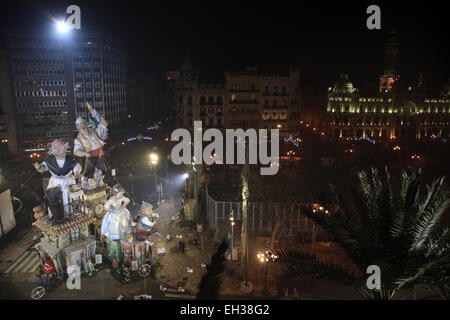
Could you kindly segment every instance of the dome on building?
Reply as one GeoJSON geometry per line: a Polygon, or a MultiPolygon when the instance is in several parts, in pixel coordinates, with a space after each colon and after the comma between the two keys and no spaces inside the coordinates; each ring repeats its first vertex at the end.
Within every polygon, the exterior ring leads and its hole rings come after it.
{"type": "Polygon", "coordinates": [[[335,94],[350,94],[354,93],[357,89],[353,87],[353,85],[351,81],[349,81],[349,77],[347,73],[342,73],[340,76],[339,80],[336,82],[331,91],[335,94]]]}

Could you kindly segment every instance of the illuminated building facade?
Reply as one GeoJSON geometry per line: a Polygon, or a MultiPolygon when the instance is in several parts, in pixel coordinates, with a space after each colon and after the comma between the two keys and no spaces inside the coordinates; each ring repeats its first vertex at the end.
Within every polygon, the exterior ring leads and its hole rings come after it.
{"type": "Polygon", "coordinates": [[[203,128],[234,129],[240,128],[246,130],[250,128],[259,129],[280,129],[280,136],[295,135],[299,129],[301,95],[299,90],[300,74],[298,67],[292,67],[287,75],[261,74],[257,68],[248,67],[241,71],[224,73],[225,81],[199,81],[197,73],[193,71],[189,60],[185,57],[182,66],[180,76],[177,80],[176,86],[177,126],[192,129],[194,120],[202,120],[203,128]]]}
{"type": "Polygon", "coordinates": [[[238,72],[225,72],[225,102],[226,124],[226,128],[235,129],[240,128],[245,130],[249,128],[260,128],[262,124],[260,105],[260,89],[261,77],[257,68],[246,67],[245,70],[238,72]]]}
{"type": "Polygon", "coordinates": [[[410,89],[406,92],[386,93],[380,93],[371,97],[361,95],[349,80],[348,74],[341,74],[339,81],[332,87],[328,89],[326,110],[328,115],[329,127],[329,133],[334,138],[368,138],[380,141],[388,141],[396,139],[406,140],[434,138],[449,139],[450,117],[450,96],[443,91],[440,97],[433,98],[424,96],[410,89]]]}
{"type": "Polygon", "coordinates": [[[262,75],[260,85],[260,104],[262,123],[262,127],[266,129],[280,129],[280,136],[297,135],[299,129],[300,109],[300,72],[298,67],[292,67],[289,72],[289,75],[262,75]]]}
{"type": "Polygon", "coordinates": [[[393,29],[389,34],[385,52],[385,64],[384,73],[380,76],[380,80],[378,93],[371,95],[361,94],[358,89],[354,87],[348,75],[344,72],[334,86],[328,88],[326,112],[328,116],[329,132],[332,138],[356,139],[365,138],[386,142],[398,139],[402,141],[411,141],[417,139],[442,139],[446,142],[449,137],[450,105],[449,84],[444,87],[439,97],[430,97],[423,91],[423,79],[421,74],[416,85],[408,85],[406,89],[401,88],[397,68],[399,49],[397,33],[393,29]]]}

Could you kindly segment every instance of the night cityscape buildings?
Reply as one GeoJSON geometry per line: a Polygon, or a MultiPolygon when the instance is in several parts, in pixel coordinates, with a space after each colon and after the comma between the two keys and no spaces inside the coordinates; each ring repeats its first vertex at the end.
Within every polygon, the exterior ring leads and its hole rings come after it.
{"type": "MultiPolygon", "coordinates": [[[[368,6],[363,3],[257,3],[177,4],[88,2],[67,6],[63,3],[43,4],[36,0],[22,5],[19,0],[0,12],[0,215],[0,299],[70,300],[75,299],[110,300],[254,300],[329,300],[437,300],[450,298],[450,243],[448,235],[450,200],[449,174],[450,50],[442,26],[448,26],[444,9],[430,9],[429,4],[381,4],[381,29],[371,29],[366,23],[368,6]],[[81,13],[78,24],[70,26],[70,19],[81,13]]],[[[165,317],[176,318],[177,308],[164,308],[165,317]]],[[[274,317],[284,314],[270,309],[274,317]]]]}
{"type": "Polygon", "coordinates": [[[63,138],[72,143],[74,127],[74,119],[87,116],[86,101],[96,106],[100,112],[108,118],[112,126],[116,125],[126,117],[126,56],[124,51],[117,42],[101,34],[92,32],[86,33],[76,32],[69,37],[59,35],[47,36],[28,34],[8,34],[8,60],[10,64],[12,94],[14,103],[14,113],[17,124],[17,131],[9,134],[17,136],[17,147],[11,144],[10,153],[44,151],[48,143],[55,138],[63,138]]]}
{"type": "Polygon", "coordinates": [[[223,130],[227,128],[241,128],[245,130],[249,128],[279,129],[282,137],[297,133],[300,116],[300,104],[301,100],[300,87],[300,71],[298,67],[292,67],[287,75],[270,74],[260,73],[256,67],[247,67],[242,71],[224,71],[224,81],[199,81],[198,73],[193,70],[189,57],[185,56],[180,68],[181,74],[174,85],[176,96],[178,125],[193,130],[193,121],[201,120],[205,128],[217,128],[223,130]]]}

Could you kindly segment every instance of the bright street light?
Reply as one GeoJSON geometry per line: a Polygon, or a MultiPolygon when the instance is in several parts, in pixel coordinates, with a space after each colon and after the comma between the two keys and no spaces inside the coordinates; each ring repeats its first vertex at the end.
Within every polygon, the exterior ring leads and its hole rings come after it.
{"type": "Polygon", "coordinates": [[[154,153],[151,153],[150,156],[151,164],[156,165],[158,162],[158,155],[154,153]]]}
{"type": "Polygon", "coordinates": [[[69,27],[65,22],[66,21],[60,21],[56,22],[56,25],[58,32],[64,34],[68,32],[70,28],[69,27]]]}
{"type": "Polygon", "coordinates": [[[186,179],[190,176],[189,175],[188,173],[184,173],[183,176],[184,179],[186,179]]]}

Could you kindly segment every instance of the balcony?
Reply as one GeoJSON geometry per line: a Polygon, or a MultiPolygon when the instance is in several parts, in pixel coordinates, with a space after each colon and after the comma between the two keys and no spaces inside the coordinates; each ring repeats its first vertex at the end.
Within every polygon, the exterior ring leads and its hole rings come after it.
{"type": "Polygon", "coordinates": [[[230,104],[258,104],[258,100],[254,100],[238,101],[237,100],[231,101],[230,99],[230,104]]]}
{"type": "Polygon", "coordinates": [[[252,89],[248,88],[250,89],[230,89],[229,92],[232,93],[259,93],[259,90],[257,89],[252,89]]]}

